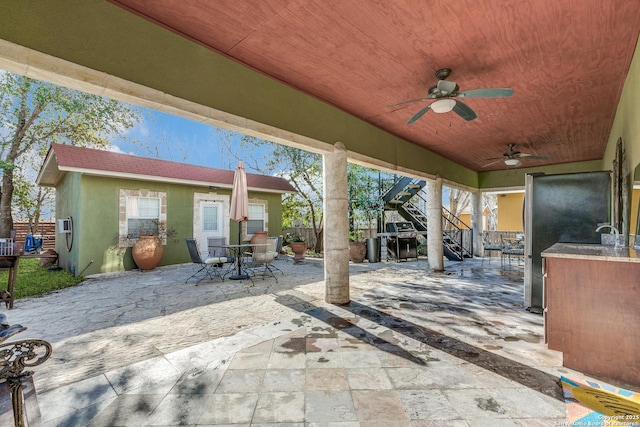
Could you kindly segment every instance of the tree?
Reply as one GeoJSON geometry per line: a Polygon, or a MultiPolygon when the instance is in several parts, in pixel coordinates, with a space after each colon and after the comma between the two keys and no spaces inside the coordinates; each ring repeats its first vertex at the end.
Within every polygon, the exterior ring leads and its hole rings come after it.
{"type": "MultiPolygon", "coordinates": [[[[242,160],[248,169],[266,175],[274,175],[287,179],[298,192],[285,195],[283,199],[283,227],[292,227],[295,220],[301,220],[312,227],[316,240],[314,249],[316,253],[322,252],[323,216],[322,155],[278,144],[258,138],[221,129],[214,129],[215,138],[221,142],[221,156],[231,155],[236,161],[242,160]]],[[[229,164],[230,170],[233,165],[229,164]]]]}
{"type": "Polygon", "coordinates": [[[352,231],[365,227],[370,230],[374,225],[375,221],[381,217],[382,209],[384,204],[381,196],[382,190],[382,181],[388,182],[391,176],[389,173],[382,173],[366,167],[350,163],[347,170],[350,229],[352,231]]]}
{"type": "MultiPolygon", "coordinates": [[[[449,188],[449,210],[451,217],[449,218],[453,223],[454,225],[459,226],[458,218],[461,213],[469,206],[471,199],[471,193],[467,191],[462,190],[453,188],[449,188]]],[[[449,224],[447,221],[447,228],[451,226],[449,224]]]]}
{"type": "Polygon", "coordinates": [[[14,202],[31,221],[38,220],[45,199],[46,191],[36,189],[34,183],[35,175],[44,158],[51,143],[62,143],[99,148],[109,146],[111,138],[122,135],[141,118],[136,108],[116,101],[16,75],[4,71],[0,76],[0,167],[3,173],[0,189],[0,237],[8,237],[13,226],[14,202]],[[18,191],[14,199],[16,183],[18,191]]]}
{"type": "MultiPolygon", "coordinates": [[[[266,175],[275,175],[287,179],[298,192],[294,194],[286,194],[283,198],[283,227],[288,228],[293,227],[296,220],[301,220],[312,228],[316,240],[314,251],[319,254],[322,250],[323,224],[323,160],[321,155],[274,143],[257,138],[220,129],[214,129],[215,139],[221,141],[220,155],[224,157],[231,156],[234,162],[228,162],[227,168],[232,169],[238,160],[243,160],[247,168],[266,175]]],[[[376,219],[380,216],[383,203],[380,194],[380,179],[384,180],[387,186],[393,179],[393,175],[350,163],[347,170],[349,209],[352,232],[354,227],[363,226],[370,228],[376,219]]]]}
{"type": "Polygon", "coordinates": [[[28,223],[28,233],[35,233],[37,229],[40,219],[43,214],[48,214],[53,212],[53,197],[55,193],[54,188],[44,187],[35,187],[32,179],[27,179],[22,173],[14,175],[14,192],[12,200],[14,214],[18,216],[21,220],[26,220],[28,223]]]}
{"type": "Polygon", "coordinates": [[[487,230],[497,230],[497,194],[489,194],[485,193],[483,196],[482,201],[483,210],[486,209],[489,211],[487,230]]]}

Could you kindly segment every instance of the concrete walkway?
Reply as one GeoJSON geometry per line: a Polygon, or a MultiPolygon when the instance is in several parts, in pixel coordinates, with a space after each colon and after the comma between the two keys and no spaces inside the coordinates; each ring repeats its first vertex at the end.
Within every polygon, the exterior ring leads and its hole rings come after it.
{"type": "Polygon", "coordinates": [[[5,311],[11,323],[29,327],[21,336],[49,340],[55,350],[51,359],[35,369],[35,384],[45,426],[117,426],[168,425],[381,427],[456,426],[559,426],[565,421],[565,408],[557,381],[560,374],[585,380],[585,376],[561,366],[561,354],[545,349],[542,317],[523,310],[522,267],[515,263],[502,270],[499,261],[466,260],[460,263],[446,263],[445,273],[430,273],[426,261],[351,265],[351,304],[343,306],[325,305],[322,261],[309,259],[295,265],[288,256],[275,262],[285,273],[266,280],[183,283],[195,267],[191,264],[89,278],[79,286],[40,297],[16,301],[15,310],[5,311]]]}

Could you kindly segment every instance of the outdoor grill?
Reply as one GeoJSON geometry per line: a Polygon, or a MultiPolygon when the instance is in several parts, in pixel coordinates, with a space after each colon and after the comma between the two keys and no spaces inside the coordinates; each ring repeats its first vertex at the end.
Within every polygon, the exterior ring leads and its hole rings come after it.
{"type": "Polygon", "coordinates": [[[395,258],[397,261],[413,258],[418,259],[418,249],[417,231],[411,222],[394,222],[386,224],[386,231],[385,235],[387,240],[386,245],[388,254],[395,258]]]}

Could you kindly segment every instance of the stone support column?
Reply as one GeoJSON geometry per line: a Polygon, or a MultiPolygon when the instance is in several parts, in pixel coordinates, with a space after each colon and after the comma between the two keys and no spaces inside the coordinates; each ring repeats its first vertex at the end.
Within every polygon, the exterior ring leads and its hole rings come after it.
{"type": "Polygon", "coordinates": [[[346,148],[343,143],[337,141],[332,152],[323,155],[324,221],[324,266],[325,288],[325,302],[333,304],[345,304],[350,301],[349,282],[349,240],[347,178],[347,155],[346,148]]]}
{"type": "Polygon", "coordinates": [[[483,193],[479,190],[472,192],[471,197],[472,212],[471,219],[471,226],[473,230],[473,253],[475,257],[483,257],[483,242],[482,238],[483,232],[483,193]]]}
{"type": "Polygon", "coordinates": [[[444,260],[442,218],[442,179],[438,175],[435,180],[427,180],[426,188],[427,190],[427,232],[428,260],[430,268],[435,271],[444,271],[444,260]]]}

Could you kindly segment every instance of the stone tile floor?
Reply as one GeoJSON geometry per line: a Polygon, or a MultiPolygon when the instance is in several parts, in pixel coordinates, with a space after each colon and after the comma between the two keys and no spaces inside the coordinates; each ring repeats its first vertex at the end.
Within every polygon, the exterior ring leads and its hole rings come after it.
{"type": "Polygon", "coordinates": [[[562,367],[560,354],[545,348],[542,317],[523,310],[522,265],[514,264],[502,269],[498,261],[467,260],[461,263],[447,262],[444,273],[429,272],[426,261],[351,265],[351,304],[340,306],[323,303],[322,260],[307,260],[299,266],[287,258],[277,261],[285,276],[254,282],[203,282],[198,286],[182,283],[193,267],[187,265],[92,278],[80,286],[42,297],[17,301],[15,309],[7,312],[10,321],[30,327],[26,334],[52,342],[55,356],[35,371],[35,380],[44,426],[210,426],[320,427],[546,426],[563,425],[565,409],[557,379],[561,374],[581,379],[586,376],[562,367]]]}

